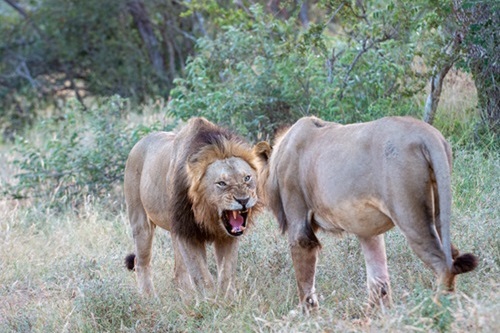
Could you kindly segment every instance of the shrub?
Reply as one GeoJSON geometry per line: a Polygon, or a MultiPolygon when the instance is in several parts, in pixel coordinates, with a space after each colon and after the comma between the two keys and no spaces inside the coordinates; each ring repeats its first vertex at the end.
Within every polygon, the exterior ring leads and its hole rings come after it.
{"type": "Polygon", "coordinates": [[[16,176],[17,182],[10,185],[7,192],[15,198],[34,198],[37,202],[54,206],[71,203],[74,207],[79,205],[86,196],[102,197],[109,196],[117,184],[122,182],[124,168],[128,154],[135,143],[143,136],[151,131],[168,129],[159,124],[148,127],[141,125],[129,127],[125,115],[128,111],[128,100],[117,97],[111,97],[97,104],[84,114],[76,101],[67,105],[64,117],[51,117],[42,121],[36,131],[47,136],[38,142],[24,138],[17,140],[16,149],[20,157],[14,161],[20,171],[16,176]]]}

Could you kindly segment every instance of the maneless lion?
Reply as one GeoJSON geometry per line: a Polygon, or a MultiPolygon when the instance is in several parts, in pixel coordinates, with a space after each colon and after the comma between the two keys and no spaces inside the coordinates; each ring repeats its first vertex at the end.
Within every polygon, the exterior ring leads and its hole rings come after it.
{"type": "Polygon", "coordinates": [[[151,252],[153,236],[156,225],[171,232],[175,260],[174,277],[180,288],[195,288],[201,292],[214,287],[213,279],[208,269],[206,255],[206,244],[213,242],[218,273],[217,280],[218,291],[226,294],[232,284],[231,278],[236,268],[239,238],[251,223],[254,215],[262,206],[258,199],[257,176],[259,161],[253,150],[238,137],[226,130],[211,123],[203,118],[192,118],[179,132],[161,132],[150,134],[139,141],[131,151],[126,164],[124,180],[125,197],[135,245],[135,254],[128,255],[126,262],[129,269],[135,269],[140,291],[147,294],[154,292],[151,274],[151,252]]]}
{"type": "Polygon", "coordinates": [[[258,143],[259,156],[267,163],[258,178],[265,191],[265,200],[275,215],[283,231],[287,232],[298,288],[300,304],[307,310],[318,308],[318,301],[315,291],[315,270],[320,243],[315,234],[318,229],[335,233],[347,232],[355,234],[359,239],[366,263],[369,300],[371,306],[380,304],[386,306],[391,302],[389,277],[383,234],[395,225],[399,227],[416,255],[436,273],[439,285],[450,291],[454,289],[455,275],[473,270],[477,264],[477,258],[471,254],[460,255],[450,242],[450,219],[452,198],[450,180],[452,156],[450,146],[437,129],[423,122],[407,117],[389,117],[366,123],[346,125],[323,121],[314,117],[306,117],[299,120],[278,138],[271,152],[267,143],[258,143]]]}

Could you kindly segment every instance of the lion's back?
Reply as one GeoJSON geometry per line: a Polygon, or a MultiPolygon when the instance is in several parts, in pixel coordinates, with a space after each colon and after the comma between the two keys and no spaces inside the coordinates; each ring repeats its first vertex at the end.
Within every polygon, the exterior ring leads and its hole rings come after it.
{"type": "MultiPolygon", "coordinates": [[[[281,167],[287,169],[294,165],[307,169],[329,165],[337,163],[344,166],[351,164],[363,164],[371,168],[380,168],[379,163],[389,160],[398,152],[401,159],[409,158],[411,153],[422,157],[421,148],[425,146],[430,149],[431,144],[439,144],[447,148],[447,142],[438,130],[426,123],[410,117],[386,117],[371,122],[342,125],[337,123],[324,121],[314,117],[304,117],[299,120],[285,133],[279,139],[273,150],[271,162],[279,173],[283,174],[285,170],[277,170],[281,167]],[[324,163],[320,163],[319,158],[324,159],[324,163]]],[[[293,170],[293,174],[299,175],[299,170],[293,170]]]]}
{"type": "Polygon", "coordinates": [[[449,162],[431,163],[430,152],[437,151],[442,160],[451,159],[449,146],[437,129],[425,123],[409,117],[389,117],[370,122],[345,125],[325,121],[312,117],[307,117],[299,120],[280,138],[278,144],[273,149],[273,154],[269,162],[269,177],[266,186],[271,209],[278,215],[284,216],[283,197],[289,198],[291,193],[298,196],[310,205],[316,207],[336,207],[347,198],[354,200],[361,198],[378,198],[392,190],[391,184],[416,184],[417,188],[405,190],[420,193],[421,184],[427,184],[430,179],[429,168],[449,168],[449,162]]]}

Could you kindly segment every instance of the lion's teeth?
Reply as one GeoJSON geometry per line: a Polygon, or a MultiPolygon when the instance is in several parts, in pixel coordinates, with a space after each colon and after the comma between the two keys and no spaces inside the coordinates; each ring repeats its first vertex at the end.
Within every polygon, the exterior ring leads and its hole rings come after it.
{"type": "Polygon", "coordinates": [[[240,227],[236,227],[232,228],[231,232],[233,233],[242,232],[247,228],[244,226],[238,226],[240,227]]]}
{"type": "Polygon", "coordinates": [[[236,219],[238,214],[237,211],[232,211],[233,213],[233,218],[236,219]]]}

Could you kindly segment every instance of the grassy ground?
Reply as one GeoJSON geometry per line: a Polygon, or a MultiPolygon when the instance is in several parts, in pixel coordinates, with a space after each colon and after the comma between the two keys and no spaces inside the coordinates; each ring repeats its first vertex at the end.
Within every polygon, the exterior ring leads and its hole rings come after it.
{"type": "MultiPolygon", "coordinates": [[[[174,288],[172,281],[174,263],[170,238],[167,232],[157,229],[154,245],[153,270],[158,299],[146,299],[138,296],[134,275],[124,269],[123,258],[134,248],[122,196],[110,197],[104,201],[89,197],[78,211],[70,210],[58,211],[41,208],[26,201],[0,200],[0,332],[444,332],[500,332],[500,326],[500,170],[500,153],[493,150],[466,150],[457,146],[454,151],[455,159],[453,174],[454,199],[452,233],[453,241],[463,252],[472,252],[480,257],[480,265],[474,272],[459,276],[456,294],[433,302],[434,276],[410,250],[403,236],[396,228],[386,234],[387,251],[392,283],[394,306],[385,312],[379,312],[366,319],[363,313],[366,298],[364,261],[356,238],[351,236],[336,238],[324,233],[318,234],[323,246],[318,267],[317,290],[320,296],[321,308],[317,315],[307,316],[298,311],[295,279],[287,244],[270,213],[262,215],[255,226],[241,242],[236,282],[238,293],[231,299],[208,299],[186,301],[184,295],[174,288]]],[[[13,153],[8,146],[0,149],[0,184],[16,172],[12,165],[13,153]]],[[[449,105],[447,114],[459,112],[467,99],[462,104],[449,105]]],[[[216,271],[211,248],[209,254],[211,270],[216,271]]],[[[468,121],[455,116],[458,124],[468,121]]],[[[460,84],[465,84],[461,77],[456,77],[460,84]]]]}
{"type": "MultiPolygon", "coordinates": [[[[335,238],[327,234],[319,234],[324,247],[319,261],[317,287],[321,297],[321,311],[315,316],[306,316],[296,309],[297,299],[294,277],[287,245],[270,214],[263,215],[249,235],[242,240],[237,276],[238,294],[231,300],[212,299],[186,302],[172,284],[173,259],[170,238],[166,232],[158,229],[154,247],[154,279],[159,297],[151,300],[142,298],[137,295],[134,275],[126,271],[122,263],[125,254],[132,250],[132,240],[122,200],[102,204],[89,199],[78,213],[70,211],[57,213],[14,201],[1,201],[0,209],[0,332],[92,332],[97,331],[152,332],[201,332],[211,331],[232,332],[255,331],[305,332],[342,331],[410,331],[494,332],[500,329],[498,314],[500,310],[500,215],[500,158],[498,154],[455,150],[453,240],[461,250],[475,252],[482,259],[476,271],[459,277],[457,294],[442,300],[441,305],[432,302],[433,276],[409,249],[402,235],[396,229],[387,233],[388,257],[392,279],[394,307],[386,312],[373,315],[370,321],[363,319],[362,311],[366,297],[364,264],[357,240],[351,236],[335,238]]],[[[10,153],[5,151],[1,155],[3,178],[8,174],[10,153]]],[[[211,268],[215,267],[211,254],[211,268]]]]}

